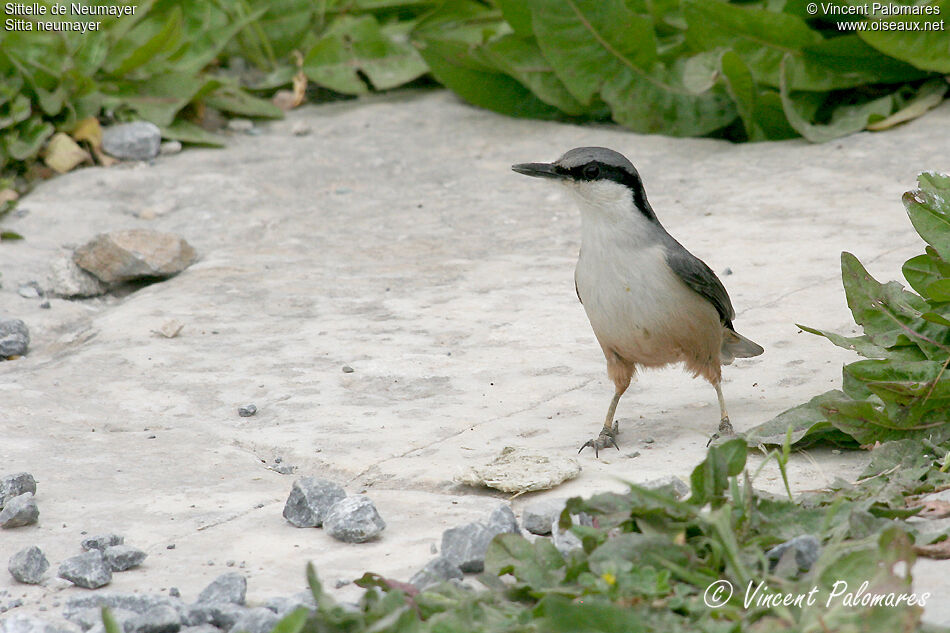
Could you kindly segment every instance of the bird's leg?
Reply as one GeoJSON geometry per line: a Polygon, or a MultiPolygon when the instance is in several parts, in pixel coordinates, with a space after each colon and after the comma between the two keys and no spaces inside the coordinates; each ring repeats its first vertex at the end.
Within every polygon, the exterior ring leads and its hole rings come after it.
{"type": "Polygon", "coordinates": [[[717,432],[712,435],[707,446],[722,436],[727,436],[735,434],[728,415],[724,398],[721,387],[721,382],[717,381],[712,384],[716,390],[720,407],[721,417],[720,423],[717,432]]]}
{"type": "Polygon", "coordinates": [[[614,419],[615,412],[623,392],[618,390],[614,395],[609,407],[603,427],[599,435],[596,439],[591,439],[584,443],[577,452],[580,453],[585,447],[592,447],[595,451],[595,457],[599,457],[599,450],[612,446],[620,450],[616,441],[616,437],[619,431],[619,425],[614,419]]]}

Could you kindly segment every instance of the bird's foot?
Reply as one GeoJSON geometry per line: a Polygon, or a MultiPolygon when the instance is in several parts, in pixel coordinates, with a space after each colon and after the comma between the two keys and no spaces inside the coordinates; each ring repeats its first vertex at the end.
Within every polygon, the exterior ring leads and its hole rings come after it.
{"type": "Polygon", "coordinates": [[[717,432],[712,435],[706,445],[708,447],[714,442],[725,436],[732,436],[736,434],[727,415],[721,419],[717,432]]]}
{"type": "Polygon", "coordinates": [[[592,447],[595,451],[595,457],[599,457],[599,450],[612,446],[620,450],[615,438],[619,433],[619,425],[615,420],[611,429],[604,427],[599,435],[596,439],[591,439],[584,443],[578,451],[578,454],[588,447],[592,447]]]}

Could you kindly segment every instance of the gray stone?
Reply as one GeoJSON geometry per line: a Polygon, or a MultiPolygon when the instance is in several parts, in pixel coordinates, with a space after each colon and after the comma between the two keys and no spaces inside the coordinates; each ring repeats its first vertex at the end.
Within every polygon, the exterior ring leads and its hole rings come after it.
{"type": "Polygon", "coordinates": [[[409,582],[421,591],[433,585],[452,579],[461,579],[464,577],[461,569],[454,563],[444,556],[437,556],[431,560],[421,569],[413,575],[409,582]]]}
{"type": "Polygon", "coordinates": [[[239,416],[244,417],[250,417],[256,414],[258,410],[255,404],[252,403],[239,407],[238,412],[239,416]]]}
{"type": "Polygon", "coordinates": [[[90,589],[95,589],[107,585],[112,579],[112,572],[104,560],[101,552],[97,550],[91,550],[82,554],[64,560],[59,567],[58,575],[78,586],[90,589]]]}
{"type": "Polygon", "coordinates": [[[47,279],[47,288],[49,293],[63,298],[83,298],[104,295],[109,288],[96,277],[78,266],[73,259],[72,254],[61,253],[51,261],[47,279]]]}
{"type": "Polygon", "coordinates": [[[42,551],[38,546],[30,546],[19,551],[10,558],[8,565],[8,569],[15,579],[21,583],[32,584],[40,584],[43,575],[49,567],[49,563],[42,551]]]}
{"type": "Polygon", "coordinates": [[[119,609],[141,614],[159,606],[170,606],[180,613],[184,613],[185,607],[181,600],[161,595],[156,595],[120,592],[99,591],[92,594],[72,597],[66,603],[63,614],[66,619],[72,621],[77,614],[89,609],[98,611],[103,605],[112,609],[119,609]]]}
{"type": "Polygon", "coordinates": [[[181,627],[181,617],[177,610],[167,605],[158,605],[141,614],[137,614],[132,618],[124,622],[124,633],[177,633],[181,627]]]}
{"type": "Polygon", "coordinates": [[[500,504],[492,512],[486,525],[493,534],[510,533],[519,535],[520,531],[517,520],[511,508],[508,504],[500,504]]]}
{"type": "Polygon", "coordinates": [[[580,465],[574,457],[553,455],[548,452],[521,447],[505,446],[498,455],[486,464],[473,466],[455,476],[454,480],[458,483],[477,487],[486,486],[510,493],[524,493],[549,489],[578,476],[581,471],[580,465]]]}
{"type": "Polygon", "coordinates": [[[226,127],[230,131],[247,133],[255,127],[251,120],[244,118],[235,118],[229,120],[226,127]]]}
{"type": "Polygon", "coordinates": [[[243,606],[231,603],[215,603],[206,605],[208,613],[209,622],[220,629],[230,630],[234,625],[243,615],[248,610],[243,606]]]}
{"type": "Polygon", "coordinates": [[[176,140],[172,140],[161,143],[159,150],[160,155],[171,155],[176,154],[182,151],[182,143],[176,140]]]}
{"type": "Polygon", "coordinates": [[[523,509],[522,516],[522,524],[525,529],[533,534],[542,535],[550,534],[552,521],[556,519],[564,509],[566,503],[566,499],[540,499],[526,504],[523,509]]]}
{"type": "Polygon", "coordinates": [[[31,282],[19,286],[18,293],[22,298],[33,299],[40,298],[42,295],[42,291],[36,282],[31,282]]]}
{"type": "Polygon", "coordinates": [[[245,603],[247,584],[247,580],[242,574],[235,572],[229,572],[219,576],[201,591],[197,599],[197,603],[229,603],[241,605],[245,603]]]}
{"type": "Polygon", "coordinates": [[[459,527],[448,529],[443,532],[440,551],[443,557],[460,568],[464,572],[481,572],[484,568],[484,557],[491,539],[496,535],[483,524],[476,521],[459,527]]]}
{"type": "Polygon", "coordinates": [[[796,563],[801,571],[805,571],[809,570],[819,558],[821,551],[821,544],[818,538],[808,534],[795,537],[774,547],[765,553],[774,566],[788,550],[793,550],[796,563]]]}
{"type": "Polygon", "coordinates": [[[308,476],[299,478],[294,482],[283,511],[283,517],[297,527],[318,527],[322,525],[327,514],[332,506],[347,496],[344,489],[336,483],[329,480],[308,476]]]}
{"type": "Polygon", "coordinates": [[[192,626],[188,626],[182,627],[179,631],[179,633],[220,633],[220,629],[210,624],[202,624],[200,625],[192,626]]]}
{"type": "Polygon", "coordinates": [[[66,630],[38,618],[23,614],[17,614],[0,619],[0,633],[66,633],[66,630]]]}
{"type": "Polygon", "coordinates": [[[82,540],[81,546],[84,551],[94,550],[92,549],[103,551],[107,548],[113,546],[124,544],[124,537],[113,533],[109,533],[87,538],[82,540]]]}
{"type": "Polygon", "coordinates": [[[30,340],[29,331],[26,325],[22,320],[13,318],[4,318],[0,317],[0,358],[8,358],[14,356],[21,356],[26,354],[30,340]]]}
{"type": "Polygon", "coordinates": [[[644,488],[651,490],[668,492],[678,499],[682,499],[691,493],[690,487],[681,479],[673,475],[670,475],[656,479],[650,480],[639,485],[644,488]]]}
{"type": "Polygon", "coordinates": [[[31,474],[26,472],[20,472],[4,476],[0,481],[0,509],[2,509],[8,500],[28,492],[36,494],[36,484],[35,480],[31,474]]]}
{"type": "Polygon", "coordinates": [[[106,563],[114,572],[119,572],[128,570],[138,566],[144,561],[147,555],[143,550],[130,546],[121,544],[108,547],[103,551],[103,556],[106,563]]]}
{"type": "Polygon", "coordinates": [[[107,284],[122,282],[142,278],[162,278],[177,274],[196,261],[197,254],[190,244],[178,235],[146,229],[126,229],[98,235],[75,251],[74,260],[77,265],[107,284]]]}
{"type": "MultiPolygon", "coordinates": [[[[98,626],[102,626],[101,607],[89,607],[79,611],[71,613],[71,617],[66,618],[71,622],[77,625],[84,631],[92,631],[98,626]]],[[[137,613],[128,609],[113,607],[109,607],[109,611],[115,621],[119,626],[123,630],[127,622],[137,617],[137,613]]]]}
{"type": "Polygon", "coordinates": [[[342,499],[332,506],[323,521],[323,527],[333,537],[344,542],[353,543],[363,542],[376,538],[385,529],[386,525],[372,501],[364,495],[356,495],[342,499]]]}
{"type": "Polygon", "coordinates": [[[280,619],[278,615],[269,609],[262,607],[258,607],[249,609],[243,613],[233,625],[229,628],[229,633],[269,633],[280,619]]]}
{"type": "Polygon", "coordinates": [[[141,121],[118,124],[106,127],[102,130],[102,147],[105,152],[113,157],[125,160],[148,160],[155,157],[159,152],[161,141],[161,131],[157,126],[149,122],[141,121]]]}
{"type": "Polygon", "coordinates": [[[0,527],[5,528],[11,528],[24,526],[36,523],[39,515],[39,511],[32,492],[26,492],[7,501],[4,507],[0,512],[0,527]]]}
{"type": "Polygon", "coordinates": [[[265,607],[276,613],[281,618],[298,608],[302,607],[312,611],[316,608],[315,600],[310,592],[301,592],[290,597],[282,596],[271,598],[265,603],[265,607]]]}

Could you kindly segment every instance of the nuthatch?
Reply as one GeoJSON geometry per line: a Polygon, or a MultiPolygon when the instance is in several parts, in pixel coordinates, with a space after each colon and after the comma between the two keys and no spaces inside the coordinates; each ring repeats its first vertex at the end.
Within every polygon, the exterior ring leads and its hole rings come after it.
{"type": "Polygon", "coordinates": [[[733,434],[721,388],[721,366],[738,358],[753,357],[763,353],[762,347],[737,333],[733,327],[734,309],[723,285],[711,269],[677,242],[661,225],[647,199],[638,171],[624,156],[608,148],[584,147],[571,150],[552,163],[525,163],[511,166],[514,171],[529,176],[555,179],[566,186],[580,207],[582,230],[581,246],[575,273],[575,289],[606,358],[608,375],[616,389],[599,436],[584,443],[578,452],[589,446],[597,452],[610,445],[617,447],[618,428],[614,416],[619,401],[639,367],[658,367],[681,362],[694,377],[701,376],[715,387],[721,411],[719,434],[733,434]]]}

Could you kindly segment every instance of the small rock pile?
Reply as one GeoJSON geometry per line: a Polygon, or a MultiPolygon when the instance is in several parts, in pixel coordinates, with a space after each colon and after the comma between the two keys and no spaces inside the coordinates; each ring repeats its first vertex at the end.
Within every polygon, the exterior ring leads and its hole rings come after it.
{"type": "Polygon", "coordinates": [[[284,518],[297,527],[322,527],[332,536],[341,541],[351,543],[361,543],[377,538],[387,526],[371,500],[363,495],[348,496],[343,488],[330,480],[308,476],[299,478],[294,482],[283,511],[284,518]]]}
{"type": "Polygon", "coordinates": [[[6,529],[20,527],[36,523],[39,516],[39,510],[34,497],[36,492],[36,481],[30,473],[21,472],[4,476],[0,481],[0,527],[6,529]]]}
{"type": "Polygon", "coordinates": [[[65,560],[59,565],[58,575],[78,586],[90,589],[102,587],[111,582],[113,572],[123,572],[138,566],[144,561],[147,555],[143,550],[124,544],[124,537],[112,533],[84,539],[80,545],[85,552],[65,560]]]}

